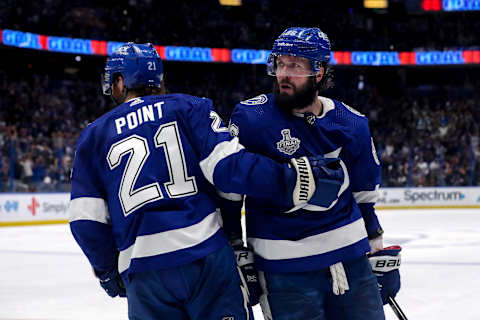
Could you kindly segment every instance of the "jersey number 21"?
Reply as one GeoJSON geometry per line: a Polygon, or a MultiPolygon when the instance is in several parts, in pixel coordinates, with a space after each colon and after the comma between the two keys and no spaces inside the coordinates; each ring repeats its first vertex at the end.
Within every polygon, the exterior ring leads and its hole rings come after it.
{"type": "MultiPolygon", "coordinates": [[[[150,156],[150,151],[148,147],[147,139],[136,134],[134,134],[113,144],[108,152],[107,159],[110,169],[113,170],[120,164],[123,157],[128,155],[128,161],[124,170],[118,194],[125,217],[135,210],[148,203],[164,198],[158,182],[143,186],[134,190],[134,186],[146,160],[150,156]]],[[[197,193],[196,181],[194,176],[188,177],[185,158],[176,121],[161,125],[154,136],[154,144],[156,148],[163,147],[170,177],[170,181],[163,183],[169,198],[177,198],[192,195],[197,193]]]]}

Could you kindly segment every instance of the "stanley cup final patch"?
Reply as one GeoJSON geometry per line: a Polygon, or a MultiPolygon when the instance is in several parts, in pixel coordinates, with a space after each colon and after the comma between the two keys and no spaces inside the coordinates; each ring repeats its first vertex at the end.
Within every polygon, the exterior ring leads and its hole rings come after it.
{"type": "Polygon", "coordinates": [[[301,140],[295,137],[292,137],[290,133],[290,129],[284,129],[281,131],[282,137],[282,139],[276,143],[277,145],[277,149],[281,152],[291,156],[293,154],[298,150],[301,140]]]}

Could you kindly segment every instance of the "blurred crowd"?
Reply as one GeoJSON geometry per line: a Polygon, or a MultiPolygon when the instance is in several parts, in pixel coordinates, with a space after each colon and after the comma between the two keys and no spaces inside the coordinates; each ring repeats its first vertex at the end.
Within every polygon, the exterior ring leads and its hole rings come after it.
{"type": "Polygon", "coordinates": [[[383,185],[392,187],[413,186],[457,186],[478,185],[480,181],[478,177],[478,164],[480,160],[478,113],[473,112],[479,108],[478,100],[468,99],[433,101],[425,98],[419,100],[403,99],[388,107],[384,106],[378,110],[370,113],[372,133],[376,139],[377,150],[380,155],[382,166],[383,185]]]}
{"type": "MultiPolygon", "coordinates": [[[[463,186],[480,184],[480,137],[478,107],[480,97],[463,98],[463,96],[434,98],[411,95],[407,98],[398,97],[394,98],[379,97],[373,89],[369,90],[346,90],[347,94],[338,91],[332,96],[346,101],[368,117],[377,152],[382,163],[383,186],[393,187],[412,186],[463,186]]],[[[9,74],[0,70],[0,172],[0,191],[68,191],[70,170],[72,166],[76,141],[81,130],[89,123],[113,107],[112,101],[100,94],[99,83],[56,75],[33,73],[21,79],[9,79],[9,74]]],[[[234,82],[225,80],[232,71],[229,67],[203,74],[201,70],[196,78],[192,73],[173,73],[166,84],[170,92],[182,92],[211,98],[220,113],[226,118],[237,102],[266,90],[270,84],[268,78],[254,82],[248,72],[239,73],[234,82]]],[[[200,70],[209,66],[200,64],[200,70]]]]}
{"type": "Polygon", "coordinates": [[[478,37],[475,31],[480,29],[480,12],[409,14],[401,1],[390,1],[390,9],[383,13],[362,7],[363,1],[330,1],[304,0],[298,1],[274,0],[243,0],[243,5],[239,7],[229,7],[221,6],[218,0],[190,1],[174,1],[132,0],[107,1],[79,0],[70,1],[48,0],[34,2],[27,0],[6,0],[0,2],[0,27],[50,35],[94,39],[100,40],[150,42],[160,45],[269,49],[274,39],[286,28],[294,25],[317,26],[327,33],[332,41],[334,50],[392,50],[437,49],[478,46],[478,37]]]}
{"type": "MultiPolygon", "coordinates": [[[[116,41],[151,42],[162,45],[269,49],[274,39],[286,28],[295,25],[318,26],[329,35],[334,50],[394,50],[437,49],[479,46],[480,12],[425,14],[408,14],[401,1],[390,1],[391,8],[383,13],[362,8],[362,1],[352,2],[304,0],[295,2],[283,0],[243,0],[243,7],[221,7],[218,0],[192,1],[117,0],[109,1],[75,0],[71,1],[47,0],[36,2],[24,0],[0,0],[0,27],[50,35],[116,41]]],[[[479,106],[478,81],[464,95],[460,79],[454,95],[445,93],[439,95],[398,92],[393,95],[379,93],[372,82],[396,89],[405,87],[405,83],[391,83],[402,77],[371,81],[342,79],[341,71],[336,88],[326,94],[350,104],[369,117],[371,129],[382,164],[383,186],[459,186],[480,184],[480,136],[478,111],[479,106]]],[[[46,64],[41,56],[34,63],[44,65],[44,69],[18,72],[9,68],[9,61],[0,70],[0,191],[67,191],[76,141],[81,130],[90,122],[113,107],[112,102],[101,94],[98,82],[90,80],[97,76],[100,63],[81,68],[90,74],[82,79],[62,71],[52,72],[49,68],[63,64],[51,56],[46,64]]],[[[236,102],[271,89],[271,82],[265,75],[264,66],[172,63],[165,65],[167,87],[170,92],[182,92],[211,98],[218,111],[226,121],[236,102]]],[[[17,61],[15,55],[13,60],[24,67],[32,61],[17,61]]],[[[435,79],[439,84],[446,77],[435,79]]],[[[456,73],[449,72],[452,79],[456,73]]]]}
{"type": "Polygon", "coordinates": [[[11,81],[5,72],[0,72],[0,151],[0,190],[5,191],[11,190],[20,191],[64,191],[69,189],[69,177],[73,159],[76,140],[81,129],[88,123],[105,111],[105,100],[97,94],[97,85],[79,81],[75,82],[64,80],[59,81],[51,79],[47,74],[43,76],[34,74],[28,79],[21,81],[11,81]]]}

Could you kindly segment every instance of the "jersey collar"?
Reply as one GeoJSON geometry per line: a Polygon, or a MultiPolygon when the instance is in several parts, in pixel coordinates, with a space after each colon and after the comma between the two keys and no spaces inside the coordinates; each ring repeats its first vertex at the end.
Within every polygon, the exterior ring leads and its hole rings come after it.
{"type": "MultiPolygon", "coordinates": [[[[322,111],[322,113],[315,118],[319,119],[322,118],[330,111],[334,109],[335,109],[335,105],[332,99],[327,98],[322,96],[318,96],[318,98],[321,102],[323,106],[322,111]]],[[[298,117],[302,118],[305,116],[304,113],[294,112],[292,112],[293,115],[298,117]]]]}

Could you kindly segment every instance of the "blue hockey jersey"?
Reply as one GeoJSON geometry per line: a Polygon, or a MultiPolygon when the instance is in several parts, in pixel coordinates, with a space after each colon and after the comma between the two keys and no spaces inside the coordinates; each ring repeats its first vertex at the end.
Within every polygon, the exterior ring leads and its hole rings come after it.
{"type": "Polygon", "coordinates": [[[242,145],[249,151],[266,155],[274,159],[285,162],[292,158],[322,154],[326,157],[339,157],[345,172],[345,181],[340,190],[337,200],[327,208],[306,204],[282,215],[284,208],[255,197],[247,196],[245,201],[248,243],[255,249],[257,267],[261,270],[277,272],[301,272],[322,268],[366,254],[369,250],[368,235],[376,236],[380,226],[373,207],[376,200],[380,181],[380,166],[369,130],[368,121],[363,115],[341,102],[323,97],[319,97],[323,105],[322,115],[308,119],[302,114],[286,114],[274,105],[273,94],[259,96],[239,103],[232,114],[230,122],[230,131],[233,136],[238,136],[242,145]]]}
{"type": "Polygon", "coordinates": [[[201,258],[218,249],[227,243],[225,236],[221,230],[221,221],[215,201],[216,191],[212,184],[225,193],[233,192],[258,195],[281,206],[288,205],[288,196],[279,198],[278,194],[288,193],[286,181],[291,178],[292,169],[267,158],[249,153],[240,145],[237,138],[232,138],[213,108],[210,100],[179,94],[138,97],[120,105],[86,127],[82,132],[78,140],[71,180],[72,187],[69,211],[71,231],[97,273],[109,272],[117,268],[126,282],[130,273],[178,266],[201,258]]]}

